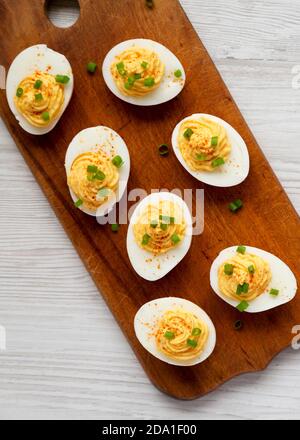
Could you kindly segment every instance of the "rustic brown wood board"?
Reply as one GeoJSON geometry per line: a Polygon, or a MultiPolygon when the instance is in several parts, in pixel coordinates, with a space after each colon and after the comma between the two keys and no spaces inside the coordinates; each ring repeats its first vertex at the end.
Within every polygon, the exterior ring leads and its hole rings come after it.
{"type": "Polygon", "coordinates": [[[265,368],[274,355],[290,344],[292,326],[300,323],[300,299],[298,295],[291,303],[267,312],[255,314],[243,314],[244,327],[240,332],[233,329],[234,322],[241,317],[240,313],[217,297],[210,288],[209,273],[211,263],[222,249],[235,244],[246,244],[262,248],[275,254],[288,264],[299,280],[300,232],[299,218],[266,160],[215,67],[177,0],[156,0],[154,10],[146,9],[144,0],[80,0],[81,14],[76,24],[66,29],[58,29],[47,19],[44,0],[0,0],[0,64],[8,68],[17,54],[30,45],[43,43],[66,56],[72,65],[75,78],[75,90],[70,105],[54,130],[47,135],[34,137],[23,131],[9,110],[4,90],[0,95],[1,114],[24,157],[131,345],[151,381],[162,391],[181,399],[192,399],[207,393],[235,375],[265,368]],[[136,274],[129,261],[126,249],[127,225],[122,226],[117,234],[112,233],[109,225],[99,226],[95,220],[75,208],[69,194],[64,168],[64,158],[69,142],[80,130],[97,125],[106,125],[118,131],[128,145],[132,163],[128,189],[143,188],[149,192],[152,188],[205,188],[205,229],[202,235],[194,236],[189,253],[180,264],[163,279],[153,283],[145,281],[136,274]],[[187,75],[186,87],[176,99],[157,107],[139,108],[122,102],[108,90],[99,71],[92,77],[86,73],[86,62],[96,59],[100,66],[108,50],[122,40],[140,37],[148,38],[161,42],[176,54],[184,65],[187,75]],[[244,183],[234,188],[215,188],[199,183],[184,170],[172,153],[167,159],[157,155],[157,145],[169,142],[173,128],[182,118],[197,112],[210,113],[225,119],[241,134],[248,146],[251,164],[250,175],[244,183]],[[175,367],[162,362],[149,354],[139,343],[134,334],[133,319],[138,308],[147,301],[164,296],[181,296],[201,306],[211,317],[217,329],[217,345],[211,357],[203,363],[193,367],[175,367]],[[228,203],[239,197],[243,199],[245,206],[236,216],[228,210],[228,203]]]}

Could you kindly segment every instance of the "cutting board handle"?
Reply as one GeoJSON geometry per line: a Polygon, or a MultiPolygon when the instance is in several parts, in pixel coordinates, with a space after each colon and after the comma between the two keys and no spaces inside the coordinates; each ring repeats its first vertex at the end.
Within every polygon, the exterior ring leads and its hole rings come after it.
{"type": "Polygon", "coordinates": [[[64,27],[60,27],[55,25],[51,20],[49,16],[49,12],[50,4],[54,0],[43,0],[40,2],[41,6],[41,12],[50,24],[50,25],[59,30],[65,30],[73,27],[80,19],[81,13],[84,8],[85,8],[85,4],[90,0],[73,0],[74,3],[73,10],[78,9],[79,13],[78,16],[75,21],[68,26],[64,27]]]}

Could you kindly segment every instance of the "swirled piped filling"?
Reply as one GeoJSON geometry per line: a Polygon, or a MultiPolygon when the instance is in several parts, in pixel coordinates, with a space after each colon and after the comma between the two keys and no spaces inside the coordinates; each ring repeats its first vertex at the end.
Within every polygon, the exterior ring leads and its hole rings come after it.
{"type": "Polygon", "coordinates": [[[192,119],[184,121],[180,127],[178,137],[178,145],[183,158],[190,169],[194,171],[207,171],[212,172],[222,165],[224,165],[228,159],[231,151],[231,146],[226,129],[222,126],[211,119],[203,117],[199,119],[192,119]]]}
{"type": "Polygon", "coordinates": [[[68,178],[68,184],[80,202],[88,209],[95,211],[112,196],[114,196],[119,184],[119,175],[118,168],[107,154],[100,150],[96,152],[87,152],[80,155],[73,161],[68,178]]]}
{"type": "Polygon", "coordinates": [[[154,51],[144,48],[133,46],[117,56],[111,66],[111,73],[118,88],[122,94],[129,96],[143,96],[149,94],[159,87],[164,75],[165,69],[165,65],[154,51]]]}
{"type": "Polygon", "coordinates": [[[236,252],[236,254],[231,258],[225,261],[218,269],[218,282],[220,291],[229,298],[237,300],[245,300],[249,301],[253,300],[265,292],[271,280],[272,275],[269,263],[259,256],[253,254],[236,252]]]}
{"type": "Polygon", "coordinates": [[[156,335],[156,342],[158,350],[170,358],[178,360],[191,360],[200,355],[204,348],[207,341],[209,332],[206,324],[202,320],[192,313],[179,309],[165,312],[158,324],[156,335]]]}
{"type": "Polygon", "coordinates": [[[57,117],[61,110],[64,103],[64,83],[57,80],[57,77],[61,77],[64,79],[69,80],[69,78],[65,76],[54,76],[48,73],[36,71],[36,72],[22,80],[18,86],[14,100],[16,106],[21,115],[32,125],[36,127],[43,127],[49,125],[50,122],[57,117]]]}
{"type": "Polygon", "coordinates": [[[186,224],[182,208],[178,205],[168,200],[161,200],[156,204],[149,204],[142,212],[133,228],[135,239],[138,245],[147,251],[156,255],[165,253],[177,246],[179,246],[184,237],[186,229],[186,224]]]}

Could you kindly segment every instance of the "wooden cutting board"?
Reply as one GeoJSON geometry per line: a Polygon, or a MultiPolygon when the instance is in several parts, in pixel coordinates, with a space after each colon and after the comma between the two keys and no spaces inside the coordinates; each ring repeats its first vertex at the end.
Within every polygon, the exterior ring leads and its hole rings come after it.
{"type": "Polygon", "coordinates": [[[75,90],[71,103],[55,129],[47,135],[38,138],[27,134],[19,127],[8,107],[4,90],[0,94],[1,115],[28,164],[131,345],[151,381],[162,391],[181,399],[193,399],[210,391],[237,374],[264,369],[274,355],[290,344],[292,326],[300,323],[300,296],[288,304],[261,314],[242,314],[244,326],[241,331],[234,330],[234,322],[242,316],[238,311],[227,305],[212,292],[209,283],[209,270],[212,261],[223,248],[238,243],[260,247],[277,255],[290,266],[299,280],[300,232],[299,218],[267,162],[215,67],[177,0],[155,0],[156,6],[153,10],[146,9],[144,0],[80,0],[81,14],[76,24],[66,30],[54,27],[45,14],[45,0],[0,0],[0,64],[8,68],[17,54],[28,46],[43,43],[65,55],[72,64],[75,77],[75,90]],[[143,280],[132,269],[126,251],[127,225],[122,226],[118,234],[113,234],[108,226],[99,226],[95,220],[75,208],[69,195],[64,168],[64,158],[67,147],[74,135],[84,128],[101,124],[110,126],[124,138],[131,154],[132,168],[128,189],[143,188],[148,191],[152,188],[205,188],[205,229],[203,234],[193,238],[191,250],[182,262],[162,280],[152,283],[143,280]],[[110,48],[120,41],[139,37],[154,39],[169,47],[180,59],[185,67],[188,79],[184,91],[173,101],[154,108],[138,108],[120,101],[106,88],[99,69],[95,76],[89,76],[86,71],[86,62],[97,59],[99,66],[110,48]],[[163,160],[157,153],[157,145],[170,141],[170,137],[175,124],[184,117],[197,112],[214,114],[226,120],[238,130],[248,145],[251,163],[250,175],[241,186],[230,189],[214,188],[200,184],[183,169],[173,154],[163,160]],[[211,317],[217,329],[217,344],[213,355],[201,365],[186,368],[171,366],[156,359],[146,352],[136,339],[133,327],[133,318],[139,307],[147,301],[168,295],[184,297],[202,306],[211,317]],[[227,204],[238,197],[243,199],[245,206],[236,216],[228,210],[227,204]]]}

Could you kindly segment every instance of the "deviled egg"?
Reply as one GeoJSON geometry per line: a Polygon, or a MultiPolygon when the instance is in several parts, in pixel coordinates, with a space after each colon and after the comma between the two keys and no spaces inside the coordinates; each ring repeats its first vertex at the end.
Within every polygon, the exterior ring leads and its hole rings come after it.
{"type": "Polygon", "coordinates": [[[142,106],[148,106],[160,104],[169,101],[179,94],[183,88],[185,83],[185,74],[183,66],[175,55],[168,49],[160,43],[146,39],[132,39],[118,44],[108,52],[104,60],[102,69],[104,79],[108,87],[115,96],[129,103],[142,106]]]}
{"type": "Polygon", "coordinates": [[[213,323],[205,311],[195,304],[185,299],[174,297],[166,297],[151,301],[143,305],[135,315],[134,324],[135,333],[139,341],[148,352],[159,359],[169,364],[181,366],[191,366],[202,362],[208,358],[214,350],[216,342],[216,331],[213,323]]]}
{"type": "Polygon", "coordinates": [[[262,312],[286,303],[293,299],[297,290],[297,284],[295,276],[288,266],[281,259],[268,252],[254,247],[241,245],[230,247],[222,251],[213,262],[210,272],[210,280],[211,286],[215,293],[226,302],[241,311],[252,312],[262,312]]]}
{"type": "Polygon", "coordinates": [[[244,141],[237,131],[229,124],[218,117],[206,114],[194,114],[185,118],[175,127],[172,137],[172,144],[176,157],[184,168],[194,177],[200,181],[214,186],[225,187],[235,186],[245,180],[249,172],[249,156],[247,147],[244,141]]]}
{"type": "Polygon", "coordinates": [[[11,65],[7,75],[6,90],[7,98],[9,106],[22,128],[30,134],[38,135],[42,135],[47,133],[53,129],[61,117],[69,103],[73,92],[73,75],[71,65],[65,56],[49,48],[45,44],[40,44],[28,48],[21,52],[15,59],[11,65]]]}
{"type": "Polygon", "coordinates": [[[67,180],[71,196],[77,208],[90,215],[100,217],[109,213],[121,198],[126,188],[130,171],[130,156],[126,145],[123,139],[113,130],[107,127],[100,126],[85,129],[77,134],[70,144],[67,150],[65,160],[65,167],[67,175],[67,180]]]}
{"type": "Polygon", "coordinates": [[[153,281],[160,279],[173,269],[184,257],[187,253],[190,247],[192,238],[192,219],[189,209],[184,200],[175,194],[167,192],[154,193],[146,197],[138,204],[131,217],[127,235],[127,251],[132,265],[136,272],[146,280],[153,281]]]}

